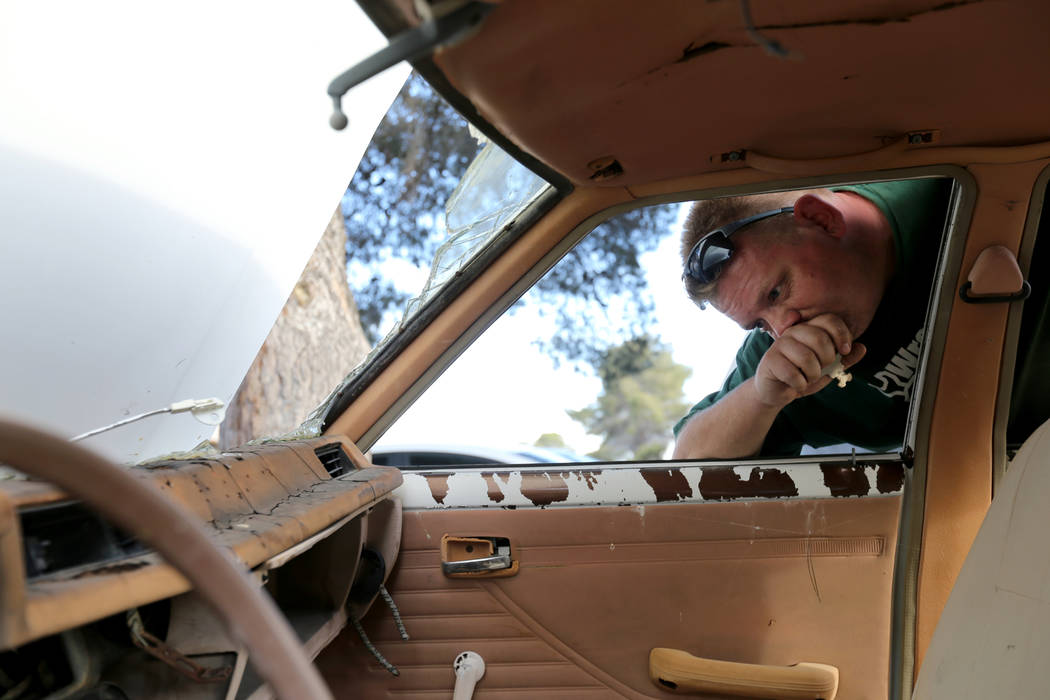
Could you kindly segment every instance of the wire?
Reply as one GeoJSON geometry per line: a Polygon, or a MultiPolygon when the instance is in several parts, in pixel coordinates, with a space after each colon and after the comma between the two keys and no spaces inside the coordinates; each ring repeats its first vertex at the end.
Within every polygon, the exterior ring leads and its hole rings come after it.
{"type": "Polygon", "coordinates": [[[173,403],[169,406],[129,417],[103,427],[89,431],[71,438],[72,443],[128,424],[145,418],[164,413],[180,413],[189,411],[200,420],[201,414],[220,410],[225,406],[224,402],[216,398],[208,399],[186,400],[173,403]]]}
{"type": "Polygon", "coordinates": [[[351,621],[366,648],[370,651],[379,663],[389,672],[396,677],[400,675],[399,670],[385,658],[369,639],[363,627],[359,621],[352,618],[351,621]]]}
{"type": "Polygon", "coordinates": [[[398,609],[391,595],[383,585],[379,585],[379,593],[392,611],[393,617],[401,639],[406,641],[410,639],[401,617],[398,609]]]}
{"type": "Polygon", "coordinates": [[[158,409],[127,418],[109,425],[86,432],[70,439],[70,441],[75,442],[122,426],[151,416],[169,412],[170,408],[167,407],[158,409]]]}

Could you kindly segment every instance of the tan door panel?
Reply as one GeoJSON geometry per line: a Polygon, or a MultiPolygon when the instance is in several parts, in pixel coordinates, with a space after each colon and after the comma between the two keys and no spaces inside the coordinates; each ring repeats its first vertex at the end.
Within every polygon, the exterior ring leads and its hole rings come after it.
{"type": "Polygon", "coordinates": [[[452,663],[458,653],[471,650],[483,656],[487,670],[474,695],[478,699],[668,697],[649,678],[649,652],[655,647],[668,647],[709,659],[778,666],[807,662],[832,665],[840,670],[839,698],[885,698],[888,691],[891,588],[900,496],[874,495],[861,498],[783,498],[729,502],[688,501],[632,506],[415,510],[405,512],[401,557],[387,584],[412,639],[401,642],[387,608],[375,605],[363,625],[380,652],[401,671],[396,679],[380,667],[349,628],[317,660],[339,697],[449,698],[454,682],[452,663]],[[520,571],[512,578],[477,580],[451,579],[442,574],[440,540],[444,534],[504,535],[512,540],[520,571]]]}

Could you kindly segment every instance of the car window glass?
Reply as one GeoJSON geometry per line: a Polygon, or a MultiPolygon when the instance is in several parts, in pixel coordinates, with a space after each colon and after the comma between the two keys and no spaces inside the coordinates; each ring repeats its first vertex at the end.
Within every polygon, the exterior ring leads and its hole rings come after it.
{"type": "MultiPolygon", "coordinates": [[[[696,402],[721,389],[737,367],[737,353],[749,334],[712,308],[700,310],[684,295],[679,237],[690,202],[638,209],[608,220],[580,242],[512,308],[483,334],[386,433],[378,444],[419,440],[492,445],[510,451],[536,445],[568,451],[559,462],[574,462],[573,455],[612,461],[669,459],[673,443],[672,427],[696,402]]],[[[865,371],[874,400],[887,395],[901,401],[900,430],[890,438],[861,442],[868,434],[863,416],[841,417],[848,405],[821,408],[814,416],[815,428],[796,436],[790,421],[778,427],[785,454],[892,450],[900,447],[907,404],[913,392],[930,284],[938,255],[951,181],[942,180],[928,188],[932,212],[897,211],[902,227],[922,227],[922,255],[909,248],[901,253],[924,283],[893,287],[893,313],[876,314],[871,331],[880,337],[870,345],[874,364],[865,371]],[[851,441],[836,440],[837,430],[851,421],[857,424],[844,432],[858,437],[851,441]]]]}

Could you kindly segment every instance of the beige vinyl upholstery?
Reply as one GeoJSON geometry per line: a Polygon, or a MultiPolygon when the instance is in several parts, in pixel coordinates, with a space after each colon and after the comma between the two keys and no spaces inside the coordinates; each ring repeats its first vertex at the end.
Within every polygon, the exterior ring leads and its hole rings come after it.
{"type": "Polygon", "coordinates": [[[1045,506],[1050,489],[1050,421],[1032,434],[1010,465],[962,569],[935,632],[913,695],[916,700],[955,700],[1043,698],[1047,696],[1046,660],[1050,654],[1050,510],[1045,506]]]}

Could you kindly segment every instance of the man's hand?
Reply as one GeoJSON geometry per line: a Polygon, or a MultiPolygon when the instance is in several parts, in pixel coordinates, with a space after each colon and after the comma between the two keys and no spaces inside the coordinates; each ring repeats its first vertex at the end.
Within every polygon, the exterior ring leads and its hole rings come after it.
{"type": "Polygon", "coordinates": [[[843,367],[848,368],[860,360],[867,351],[862,343],[854,343],[846,324],[836,315],[824,314],[788,328],[765,353],[753,377],[746,380],[713,405],[694,415],[681,430],[675,444],[673,459],[723,458],[730,459],[752,456],[759,452],[771,426],[782,408],[797,399],[820,391],[832,381],[831,377],[822,375],[822,370],[841,355],[843,367]]]}
{"type": "Polygon", "coordinates": [[[860,360],[866,352],[865,345],[852,342],[851,334],[842,319],[832,314],[824,314],[789,327],[765,353],[756,371],[754,379],[757,397],[765,405],[779,410],[796,399],[816,393],[832,381],[831,377],[822,375],[822,369],[835,361],[837,353],[841,355],[843,368],[848,368],[860,360]]]}

